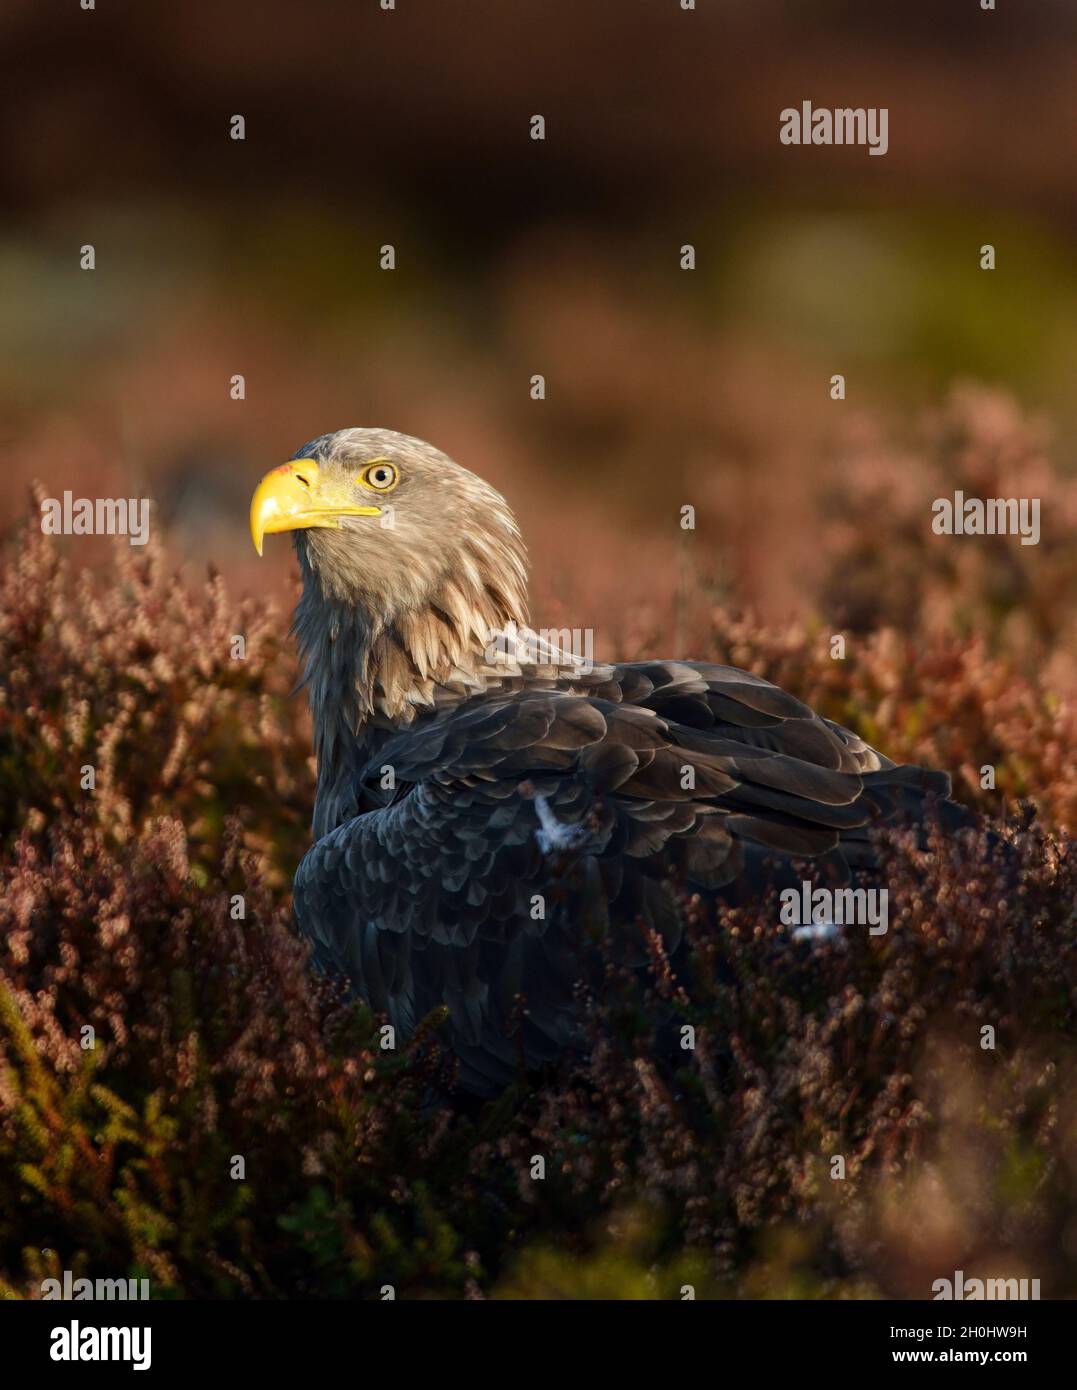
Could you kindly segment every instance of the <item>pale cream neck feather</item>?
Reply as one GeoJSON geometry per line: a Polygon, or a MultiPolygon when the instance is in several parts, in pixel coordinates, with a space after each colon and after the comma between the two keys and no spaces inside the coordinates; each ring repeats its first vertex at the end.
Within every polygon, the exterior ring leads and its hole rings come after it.
{"type": "Polygon", "coordinates": [[[420,608],[404,609],[371,637],[364,669],[356,673],[360,713],[379,722],[408,723],[419,710],[455,701],[493,688],[521,672],[501,634],[527,625],[526,573],[522,555],[514,549],[499,552],[479,542],[474,553],[464,552],[460,569],[444,578],[429,602],[420,608]]]}

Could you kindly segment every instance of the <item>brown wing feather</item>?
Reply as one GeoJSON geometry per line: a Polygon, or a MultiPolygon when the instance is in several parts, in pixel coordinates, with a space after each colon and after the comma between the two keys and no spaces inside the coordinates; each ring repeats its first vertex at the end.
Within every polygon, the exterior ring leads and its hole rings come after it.
{"type": "Polygon", "coordinates": [[[598,937],[612,955],[641,964],[640,926],[657,930],[674,951],[681,929],[667,875],[678,871],[704,894],[758,892],[766,858],[818,859],[832,873],[871,862],[871,827],[902,815],[922,816],[925,793],[948,794],[946,775],[895,766],[849,731],[821,718],[783,690],[749,673],[711,663],[649,662],[597,669],[585,675],[456,703],[378,740],[354,797],[357,805],[388,764],[398,784],[393,803],[355,817],[318,841],[301,864],[295,883],[296,918],[325,965],[343,971],[362,995],[407,1035],[430,1009],[445,1003],[465,1085],[484,1092],[510,1077],[521,1047],[529,1065],[552,1059],[577,1036],[573,991],[587,937],[598,937]],[[527,1010],[520,1037],[512,1036],[516,996],[525,995],[527,1010]]]}

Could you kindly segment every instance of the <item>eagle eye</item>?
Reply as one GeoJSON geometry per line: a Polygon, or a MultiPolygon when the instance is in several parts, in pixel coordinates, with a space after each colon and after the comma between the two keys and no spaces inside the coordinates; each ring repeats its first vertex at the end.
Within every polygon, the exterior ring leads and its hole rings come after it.
{"type": "Polygon", "coordinates": [[[388,491],[395,487],[399,479],[398,471],[395,466],[385,460],[377,460],[365,466],[359,477],[360,484],[373,490],[383,492],[388,491]]]}

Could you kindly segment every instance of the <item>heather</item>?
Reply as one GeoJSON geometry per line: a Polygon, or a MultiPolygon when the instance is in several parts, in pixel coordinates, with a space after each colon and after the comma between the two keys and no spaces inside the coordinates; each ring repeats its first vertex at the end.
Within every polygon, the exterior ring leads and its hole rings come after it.
{"type": "MultiPolygon", "coordinates": [[[[378,1298],[387,1284],[401,1297],[676,1297],[690,1283],[699,1297],[920,1297],[955,1270],[1041,1279],[1044,1297],[1077,1293],[1077,870],[1069,837],[1077,817],[1072,666],[1075,492],[1039,429],[1004,398],[963,387],[902,440],[876,422],[862,423],[812,485],[817,559],[803,571],[799,616],[781,624],[737,609],[711,555],[749,544],[723,512],[702,513],[701,531],[722,543],[688,550],[655,584],[674,620],[678,653],[740,664],[774,680],[900,757],[950,769],[958,798],[982,814],[982,828],[920,843],[897,831],[879,841],[892,907],[889,933],[815,944],[793,941],[773,901],[715,913],[684,897],[691,951],[679,977],[655,946],[651,992],[695,1029],[696,1047],[674,1066],[652,1052],[637,999],[612,965],[601,991],[580,999],[594,1044],[587,1062],[521,1081],[493,1103],[456,1103],[435,1016],[396,1054],[378,1049],[377,1017],[313,974],[290,925],[290,876],[308,841],[313,788],[309,730],[282,604],[178,571],[166,543],[115,545],[95,568],[84,568],[77,543],[42,537],[33,516],[9,536],[0,581],[0,1290],[24,1298],[50,1273],[149,1278],[155,1297],[378,1298]],[[924,501],[960,486],[974,495],[1044,495],[1041,545],[932,537],[924,501]],[[846,634],[846,658],[832,659],[832,633],[846,634]]],[[[571,622],[618,554],[609,534],[554,584],[539,584],[536,617],[571,622]]],[[[626,606],[604,632],[613,655],[668,654],[672,628],[646,608],[626,606]]]]}

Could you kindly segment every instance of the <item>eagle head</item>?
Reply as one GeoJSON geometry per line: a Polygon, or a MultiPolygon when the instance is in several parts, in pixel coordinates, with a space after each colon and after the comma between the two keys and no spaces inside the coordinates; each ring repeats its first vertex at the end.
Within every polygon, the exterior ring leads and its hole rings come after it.
{"type": "Polygon", "coordinates": [[[435,599],[445,579],[455,571],[469,587],[498,582],[502,570],[514,571],[512,589],[526,585],[524,551],[518,527],[506,501],[492,486],[425,441],[387,430],[351,428],[320,436],[304,445],[289,461],[265,475],[254,494],[250,511],[251,536],[260,555],[265,534],[294,531],[297,550],[329,597],[364,603],[375,617],[413,610],[435,599]]]}
{"type": "Polygon", "coordinates": [[[391,719],[408,718],[416,706],[432,704],[439,687],[480,682],[492,635],[511,625],[526,626],[526,554],[517,523],[506,501],[493,487],[425,441],[383,429],[348,428],[314,438],[261,480],[249,508],[251,537],[260,555],[265,535],[292,531],[305,587],[295,621],[315,706],[323,667],[334,673],[330,687],[341,688],[341,654],[345,641],[353,669],[345,674],[349,700],[357,695],[359,715],[377,712],[391,719]]]}

